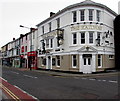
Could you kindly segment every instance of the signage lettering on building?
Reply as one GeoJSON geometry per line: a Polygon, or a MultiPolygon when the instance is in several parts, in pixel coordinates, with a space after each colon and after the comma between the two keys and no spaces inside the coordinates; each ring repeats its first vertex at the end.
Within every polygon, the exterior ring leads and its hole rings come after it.
{"type": "Polygon", "coordinates": [[[80,30],[102,30],[102,26],[96,25],[75,25],[77,26],[72,26],[71,29],[71,31],[80,30]]]}
{"type": "Polygon", "coordinates": [[[60,30],[59,31],[55,30],[56,31],[53,31],[42,36],[44,38],[48,37],[55,36],[57,35],[58,34],[56,33],[61,34],[64,32],[60,30]]]}

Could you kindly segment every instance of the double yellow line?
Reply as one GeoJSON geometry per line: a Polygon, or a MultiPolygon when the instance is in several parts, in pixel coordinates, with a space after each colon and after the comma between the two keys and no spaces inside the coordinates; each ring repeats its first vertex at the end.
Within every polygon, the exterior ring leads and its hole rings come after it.
{"type": "Polygon", "coordinates": [[[16,101],[22,101],[14,94],[7,88],[2,84],[0,82],[0,87],[3,88],[6,93],[16,101]]]}

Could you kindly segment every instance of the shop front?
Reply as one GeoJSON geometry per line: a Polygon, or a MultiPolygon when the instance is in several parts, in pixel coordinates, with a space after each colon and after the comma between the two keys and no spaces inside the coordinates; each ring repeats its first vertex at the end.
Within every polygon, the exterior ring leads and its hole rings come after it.
{"type": "Polygon", "coordinates": [[[27,53],[28,59],[27,57],[28,61],[28,66],[26,67],[33,69],[37,69],[37,52],[35,51],[31,51],[33,52],[28,52],[28,55],[27,53]]]}

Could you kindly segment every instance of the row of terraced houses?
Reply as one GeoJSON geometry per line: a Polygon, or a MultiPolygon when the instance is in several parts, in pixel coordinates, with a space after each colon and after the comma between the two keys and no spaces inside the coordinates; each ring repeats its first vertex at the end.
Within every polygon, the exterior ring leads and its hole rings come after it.
{"type": "Polygon", "coordinates": [[[14,67],[21,68],[25,67],[26,68],[39,69],[37,68],[46,69],[56,70],[67,71],[72,71],[77,72],[90,73],[104,70],[107,68],[114,68],[115,66],[114,37],[114,31],[113,22],[117,14],[105,5],[94,2],[90,0],[85,0],[85,1],[75,4],[69,6],[56,13],[50,13],[50,17],[35,26],[37,26],[37,29],[31,28],[30,32],[29,32],[25,34],[21,34],[19,38],[15,39],[14,37],[13,40],[2,47],[2,64],[14,67]]]}

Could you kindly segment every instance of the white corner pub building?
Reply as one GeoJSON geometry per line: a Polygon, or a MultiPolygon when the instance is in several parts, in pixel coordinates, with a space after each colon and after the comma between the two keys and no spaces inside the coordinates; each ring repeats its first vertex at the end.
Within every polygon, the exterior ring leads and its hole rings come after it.
{"type": "Polygon", "coordinates": [[[86,73],[90,73],[100,71],[102,71],[108,68],[114,68],[115,66],[115,62],[114,55],[115,57],[114,50],[114,35],[113,22],[117,14],[105,5],[94,2],[90,0],[85,0],[85,1],[75,4],[69,6],[56,13],[51,13],[50,17],[37,25],[38,29],[38,68],[47,69],[66,71],[70,71],[86,73]]]}

